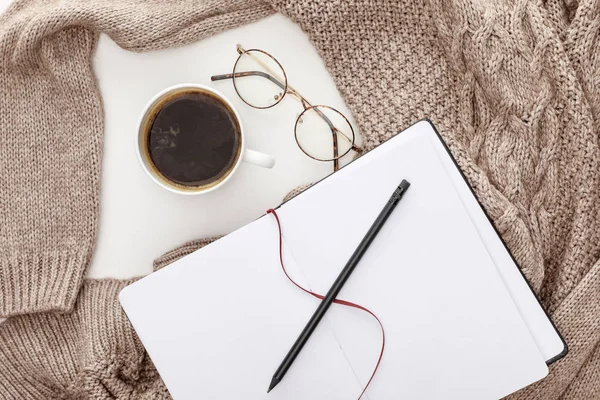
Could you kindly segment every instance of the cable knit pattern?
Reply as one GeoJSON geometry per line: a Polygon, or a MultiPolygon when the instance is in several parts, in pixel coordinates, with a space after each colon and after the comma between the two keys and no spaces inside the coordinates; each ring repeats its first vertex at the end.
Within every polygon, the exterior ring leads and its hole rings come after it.
{"type": "MultiPolygon", "coordinates": [[[[509,397],[513,399],[600,399],[600,149],[597,142],[600,113],[600,0],[573,1],[481,0],[266,0],[268,5],[257,0],[145,1],[18,0],[0,19],[0,271],[0,315],[13,317],[0,327],[0,399],[29,398],[161,398],[169,396],[117,303],[117,291],[128,282],[92,281],[82,283],[82,275],[93,249],[98,219],[98,190],[103,111],[90,64],[98,32],[106,32],[124,48],[140,51],[184,44],[237,24],[251,21],[277,10],[293,19],[309,35],[360,127],[367,150],[416,121],[427,116],[437,125],[485,208],[569,344],[570,353],[552,366],[549,377],[509,397]],[[61,316],[47,311],[71,311],[61,316]]],[[[155,261],[157,269],[208,243],[209,239],[190,242],[155,261]]]]}

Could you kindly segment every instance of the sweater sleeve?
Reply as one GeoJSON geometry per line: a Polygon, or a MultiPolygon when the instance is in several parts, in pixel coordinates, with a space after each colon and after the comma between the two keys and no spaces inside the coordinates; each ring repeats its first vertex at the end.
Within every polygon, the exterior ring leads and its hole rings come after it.
{"type": "Polygon", "coordinates": [[[119,291],[133,281],[104,280],[94,281],[85,281],[72,312],[67,314],[43,313],[12,317],[0,325],[0,399],[21,399],[26,400],[49,399],[171,399],[168,392],[117,300],[119,291]]]}
{"type": "Polygon", "coordinates": [[[161,3],[130,0],[115,2],[16,0],[4,15],[0,15],[0,318],[44,311],[69,312],[72,308],[93,252],[99,220],[99,201],[103,127],[102,99],[90,64],[99,33],[106,33],[123,48],[134,51],[144,51],[188,44],[226,29],[254,21],[272,13],[274,9],[260,0],[226,0],[219,2],[188,0],[161,3]]]}
{"type": "Polygon", "coordinates": [[[0,311],[2,317],[42,311],[67,311],[72,307],[81,284],[85,268],[91,257],[98,223],[102,121],[100,97],[91,71],[90,60],[96,40],[95,34],[82,28],[72,28],[59,32],[53,38],[42,42],[35,60],[8,63],[6,46],[9,39],[14,47],[27,39],[10,29],[0,34],[0,53],[4,59],[0,64],[0,188],[0,311]]]}
{"type": "MultiPolygon", "coordinates": [[[[84,280],[72,312],[63,314],[49,313],[15,316],[0,324],[0,400],[18,399],[31,400],[57,398],[123,399],[158,400],[171,398],[163,382],[118,301],[119,291],[136,280],[84,280]]],[[[213,242],[217,237],[190,241],[158,258],[154,263],[155,271],[213,242]]]]}

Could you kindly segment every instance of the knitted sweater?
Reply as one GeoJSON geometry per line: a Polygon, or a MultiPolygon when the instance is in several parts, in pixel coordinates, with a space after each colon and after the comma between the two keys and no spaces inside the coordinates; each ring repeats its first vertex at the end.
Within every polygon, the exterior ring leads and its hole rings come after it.
{"type": "MultiPolygon", "coordinates": [[[[183,0],[177,1],[105,0],[92,3],[81,0],[17,0],[0,20],[0,315],[11,318],[0,326],[0,398],[163,398],[169,395],[117,303],[117,292],[129,282],[82,280],[93,249],[98,222],[98,198],[103,126],[102,105],[90,63],[99,32],[106,32],[121,46],[136,52],[188,43],[232,26],[258,19],[276,10],[289,16],[306,32],[324,60],[360,128],[367,150],[419,119],[429,117],[441,132],[478,196],[569,345],[570,353],[552,366],[550,376],[512,396],[517,399],[600,399],[600,188],[598,132],[600,121],[600,1],[582,0],[578,2],[510,0],[483,2],[475,0],[264,0],[183,0]]],[[[193,242],[157,261],[158,267],[204,244],[193,242]]]]}

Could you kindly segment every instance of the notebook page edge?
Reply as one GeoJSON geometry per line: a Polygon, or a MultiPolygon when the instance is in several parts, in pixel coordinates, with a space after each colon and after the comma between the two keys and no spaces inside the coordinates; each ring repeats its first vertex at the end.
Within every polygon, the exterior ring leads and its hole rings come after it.
{"type": "Polygon", "coordinates": [[[545,359],[547,364],[551,364],[567,354],[567,344],[520,269],[519,265],[503,240],[489,216],[475,195],[473,190],[442,137],[430,121],[423,122],[428,125],[423,128],[429,131],[430,140],[448,176],[480,237],[494,264],[509,293],[545,359]],[[462,191],[456,186],[462,186],[462,191]],[[495,248],[491,251],[490,246],[495,248]],[[524,300],[528,304],[523,304],[524,300]]]}

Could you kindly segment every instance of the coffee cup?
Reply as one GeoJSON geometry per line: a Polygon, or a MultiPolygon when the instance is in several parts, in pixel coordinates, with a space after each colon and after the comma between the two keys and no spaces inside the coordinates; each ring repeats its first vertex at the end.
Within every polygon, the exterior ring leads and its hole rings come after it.
{"type": "Polygon", "coordinates": [[[188,83],[169,87],[156,94],[145,106],[139,118],[136,140],[136,150],[139,162],[146,173],[160,187],[175,193],[187,195],[194,195],[212,192],[225,184],[235,173],[243,162],[266,168],[272,168],[275,160],[272,156],[246,148],[244,128],[239,114],[231,102],[223,95],[215,89],[199,84],[188,83]]]}

